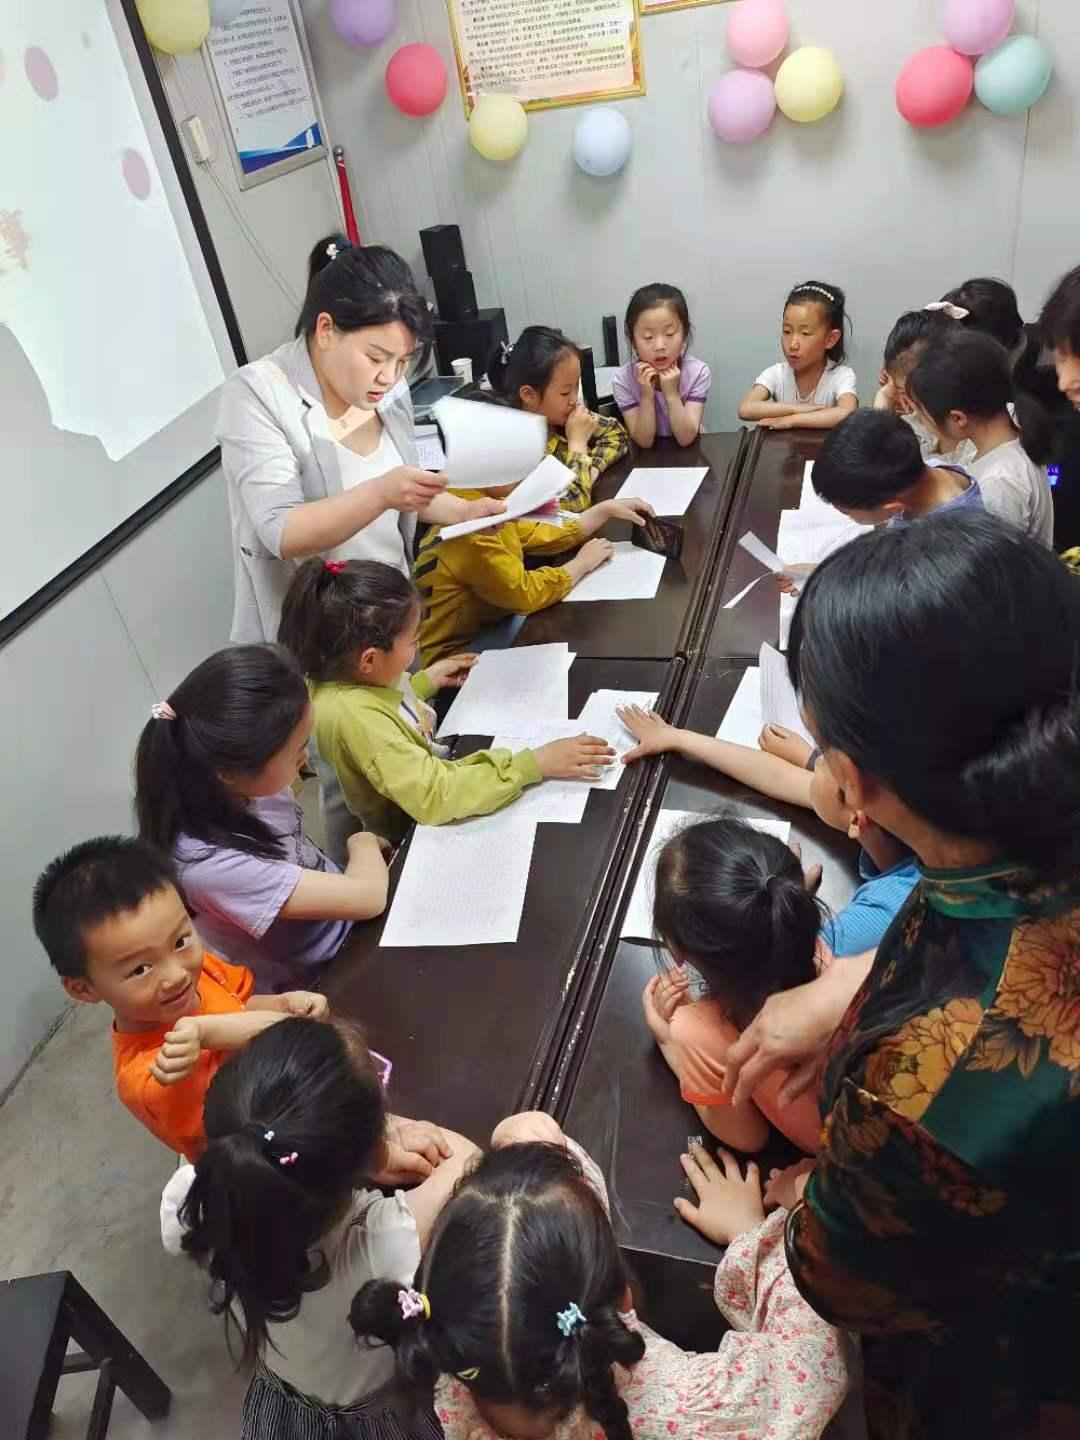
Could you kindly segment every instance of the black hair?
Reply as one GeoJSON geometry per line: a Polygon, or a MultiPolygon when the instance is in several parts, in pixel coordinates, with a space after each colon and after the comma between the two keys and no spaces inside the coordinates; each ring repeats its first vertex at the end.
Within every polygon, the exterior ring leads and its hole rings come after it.
{"type": "Polygon", "coordinates": [[[405,1319],[397,1299],[399,1284],[385,1280],[370,1281],[355,1295],[349,1320],[358,1337],[390,1344],[395,1350],[399,1377],[414,1398],[427,1402],[440,1374],[458,1374],[478,1398],[566,1415],[580,1403],[611,1440],[632,1440],[627,1408],[616,1387],[612,1365],[633,1366],[645,1353],[645,1341],[619,1318],[629,1277],[605,1209],[586,1181],[578,1160],[563,1146],[536,1142],[510,1145],[487,1153],[461,1182],[438,1219],[413,1284],[430,1301],[430,1318],[405,1319]],[[586,1318],[563,1335],[556,1318],[575,1304],[586,1318]]]}
{"type": "Polygon", "coordinates": [[[943,301],[968,310],[969,315],[958,323],[965,327],[991,336],[1009,351],[1013,350],[1025,336],[1024,322],[1019,310],[1015,291],[1004,281],[989,277],[979,277],[968,280],[942,297],[943,301]]]}
{"type": "Polygon", "coordinates": [[[846,312],[846,297],[844,291],[837,286],[818,281],[807,281],[795,286],[788,295],[784,305],[785,312],[790,305],[816,303],[825,311],[827,328],[839,330],[840,338],[826,353],[829,360],[839,364],[844,362],[846,355],[846,329],[850,327],[850,320],[846,312]]]}
{"type": "Polygon", "coordinates": [[[1072,355],[1080,357],[1080,265],[1063,276],[1046,302],[1038,323],[1039,332],[1043,344],[1053,350],[1068,350],[1072,355]]]}
{"type": "Polygon", "coordinates": [[[740,1029],[749,1024],[769,996],[816,979],[815,950],[823,915],[815,898],[807,891],[802,866],[790,848],[774,836],[762,833],[738,818],[724,817],[687,825],[666,842],[657,861],[653,926],[662,943],[701,974],[710,992],[740,1029]]]}
{"type": "Polygon", "coordinates": [[[307,291],[295,329],[296,336],[312,337],[320,314],[328,313],[336,329],[345,333],[400,321],[414,337],[421,350],[421,363],[430,349],[433,327],[429,305],[418,290],[410,267],[396,252],[384,246],[354,246],[342,234],[326,236],[315,245],[309,257],[307,291]]]}
{"type": "Polygon", "coordinates": [[[788,652],[789,672],[818,741],[847,755],[858,768],[890,788],[912,811],[946,833],[992,842],[1004,860],[1027,864],[1041,880],[1074,877],[1080,861],[1080,695],[1076,686],[1080,649],[1080,583],[1051,552],[1000,518],[970,513],[933,515],[910,527],[889,527],[861,537],[826,559],[810,576],[795,612],[788,652]]]}
{"type": "Polygon", "coordinates": [[[542,395],[550,382],[555,368],[568,353],[580,356],[580,348],[560,330],[549,326],[527,326],[512,347],[497,346],[489,359],[487,370],[488,378],[496,394],[516,408],[521,408],[520,389],[529,386],[542,395]]]}
{"type": "Polygon", "coordinates": [[[661,307],[669,308],[675,315],[682,327],[684,334],[684,346],[688,346],[693,334],[693,328],[690,318],[686,298],[681,290],[668,284],[657,282],[640,288],[631,296],[625,316],[624,325],[626,337],[632,352],[634,345],[634,331],[637,321],[646,310],[661,307]]]}
{"type": "Polygon", "coordinates": [[[278,637],[307,675],[316,680],[350,679],[348,663],[370,646],[385,652],[391,650],[420,605],[419,595],[411,581],[392,565],[374,561],[325,562],[315,557],[298,567],[284,599],[278,637]]]}
{"type": "Polygon", "coordinates": [[[845,510],[871,510],[896,499],[914,486],[923,475],[925,464],[918,439],[912,427],[899,415],[863,407],[854,412],[828,433],[813,467],[812,482],[816,493],[828,503],[845,510]]]}
{"type": "Polygon", "coordinates": [[[288,1321],[298,1314],[304,1294],[324,1285],[329,1275],[326,1259],[312,1257],[320,1241],[347,1212],[353,1192],[380,1163],[385,1126],[384,1094],[362,1037],[342,1025],[298,1017],[285,1019],[260,1033],[219,1068],[206,1093],[204,1115],[206,1145],[195,1167],[195,1177],[178,1215],[184,1228],[183,1249],[206,1267],[211,1279],[211,1309],[240,1330],[243,1363],[253,1361],[269,1340],[268,1325],[288,1321]]]}
{"type": "Polygon", "coordinates": [[[170,886],[179,890],[172,862],[165,853],[142,840],[116,834],[83,841],[53,860],[38,877],[33,890],[33,928],[55,971],[63,978],[85,978],[86,972],[85,931],[109,919],[137,910],[147,898],[170,886]]]}
{"type": "Polygon", "coordinates": [[[149,719],[140,736],[135,757],[135,807],[140,837],[171,853],[179,835],[186,835],[211,847],[229,848],[265,858],[280,858],[280,842],[271,829],[230,791],[222,775],[256,774],[284,747],[304,715],[310,701],[304,678],[283,649],[269,645],[243,645],[220,650],[196,667],[167,698],[175,719],[149,719]]]}
{"type": "Polygon", "coordinates": [[[924,351],[909,375],[907,384],[910,397],[938,424],[943,424],[954,409],[987,420],[1007,411],[1009,404],[1014,403],[1022,447],[1036,464],[1046,464],[1054,451],[1054,437],[1049,415],[1033,394],[1015,387],[1008,354],[998,341],[979,331],[956,327],[924,351]]]}
{"type": "Polygon", "coordinates": [[[899,317],[887,339],[884,352],[884,368],[891,373],[901,360],[909,368],[930,342],[956,324],[943,311],[917,310],[906,312],[899,317]]]}

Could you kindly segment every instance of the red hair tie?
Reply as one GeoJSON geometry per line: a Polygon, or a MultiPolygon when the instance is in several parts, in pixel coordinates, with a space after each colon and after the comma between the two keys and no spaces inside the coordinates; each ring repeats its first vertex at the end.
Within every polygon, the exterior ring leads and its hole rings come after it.
{"type": "Polygon", "coordinates": [[[336,576],[340,575],[344,567],[344,562],[330,561],[324,561],[324,568],[332,574],[336,576]]]}

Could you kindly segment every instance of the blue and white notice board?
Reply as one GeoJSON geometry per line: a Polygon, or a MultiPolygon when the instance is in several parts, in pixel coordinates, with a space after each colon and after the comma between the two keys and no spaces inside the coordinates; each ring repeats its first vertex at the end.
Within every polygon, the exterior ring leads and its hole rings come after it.
{"type": "Polygon", "coordinates": [[[309,65],[292,0],[251,0],[229,26],[212,28],[206,42],[207,60],[232,141],[240,188],[244,189],[325,156],[327,151],[316,104],[309,65]]]}

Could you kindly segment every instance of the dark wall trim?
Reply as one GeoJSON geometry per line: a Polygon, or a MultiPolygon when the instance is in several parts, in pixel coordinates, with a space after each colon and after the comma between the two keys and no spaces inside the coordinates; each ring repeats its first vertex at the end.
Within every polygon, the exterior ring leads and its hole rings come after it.
{"type": "MultiPolygon", "coordinates": [[[[133,41],[215,294],[238,366],[245,364],[247,360],[242,334],[208,225],[151,48],[137,14],[135,0],[119,0],[133,41]]],[[[93,571],[217,467],[221,456],[216,446],[162,491],[0,621],[0,647],[93,571]]]]}

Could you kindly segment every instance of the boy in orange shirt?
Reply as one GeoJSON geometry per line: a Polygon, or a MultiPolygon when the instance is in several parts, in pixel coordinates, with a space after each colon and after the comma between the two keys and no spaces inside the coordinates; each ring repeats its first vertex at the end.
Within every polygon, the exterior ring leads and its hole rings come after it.
{"type": "Polygon", "coordinates": [[[34,886],[34,928],[69,997],[84,1003],[106,1002],[113,1010],[112,1045],[117,1094],[130,1111],[159,1139],[194,1163],[204,1146],[203,1109],[206,1090],[221,1063],[256,1034],[290,1014],[324,1019],[329,1013],[325,996],[300,991],[277,995],[253,995],[253,973],[205,952],[177,887],[170,860],[145,842],[117,835],[85,841],[49,864],[34,886]]]}

